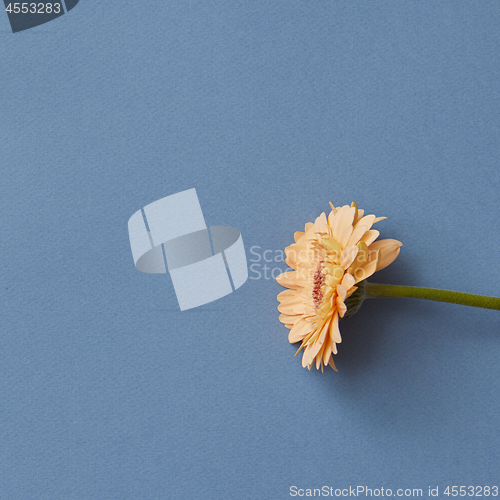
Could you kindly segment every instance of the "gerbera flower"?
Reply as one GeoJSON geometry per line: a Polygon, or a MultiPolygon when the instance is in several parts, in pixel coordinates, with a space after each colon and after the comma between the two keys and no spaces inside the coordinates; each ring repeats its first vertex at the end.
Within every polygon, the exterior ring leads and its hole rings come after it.
{"type": "Polygon", "coordinates": [[[280,320],[289,330],[289,343],[302,342],[297,354],[303,349],[302,365],[311,369],[315,362],[317,370],[328,364],[336,371],[332,355],[337,353],[336,344],[340,343],[339,318],[343,318],[347,311],[346,300],[358,289],[356,285],[393,262],[399,253],[401,242],[391,239],[375,241],[380,232],[371,228],[373,224],[385,218],[366,215],[353,202],[351,206],[347,205],[337,208],[330,203],[331,211],[328,217],[323,213],[312,223],[306,223],[304,232],[296,232],[294,236],[295,243],[285,249],[287,266],[295,270],[281,274],[276,278],[279,284],[289,289],[278,294],[280,316],[280,320]]]}

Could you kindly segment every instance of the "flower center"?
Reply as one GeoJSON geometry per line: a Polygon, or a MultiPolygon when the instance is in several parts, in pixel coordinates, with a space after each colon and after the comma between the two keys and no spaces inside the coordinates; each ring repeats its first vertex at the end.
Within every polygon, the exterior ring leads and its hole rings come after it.
{"type": "Polygon", "coordinates": [[[322,288],[325,283],[325,276],[322,272],[323,268],[323,260],[318,265],[317,269],[314,275],[313,287],[312,296],[315,307],[318,308],[322,302],[323,296],[322,288]]]}

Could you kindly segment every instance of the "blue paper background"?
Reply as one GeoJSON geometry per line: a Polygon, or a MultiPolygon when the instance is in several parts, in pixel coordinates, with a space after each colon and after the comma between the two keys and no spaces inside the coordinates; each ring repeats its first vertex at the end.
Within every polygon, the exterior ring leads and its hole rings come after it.
{"type": "Polygon", "coordinates": [[[343,339],[336,361],[340,373],[304,370],[278,319],[276,296],[282,289],[274,280],[251,279],[237,292],[197,310],[180,313],[169,277],[136,272],[128,243],[127,220],[137,209],[164,196],[196,186],[207,222],[240,228],[250,260],[253,245],[273,252],[289,245],[295,232],[329,206],[356,202],[368,212],[389,217],[378,225],[382,238],[397,238],[404,243],[399,259],[373,281],[440,287],[499,296],[500,4],[496,1],[219,1],[151,2],[82,0],[71,13],[40,27],[13,36],[6,15],[0,15],[1,59],[1,203],[0,472],[1,499],[289,499],[289,487],[309,488],[357,486],[424,489],[452,485],[499,485],[500,313],[408,299],[381,299],[365,303],[360,313],[342,325],[343,339]]]}

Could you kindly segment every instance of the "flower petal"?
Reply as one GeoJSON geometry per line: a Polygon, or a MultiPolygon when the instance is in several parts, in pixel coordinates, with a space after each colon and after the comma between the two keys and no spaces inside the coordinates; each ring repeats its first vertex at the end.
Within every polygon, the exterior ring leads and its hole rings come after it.
{"type": "Polygon", "coordinates": [[[307,367],[310,369],[309,365],[311,364],[314,358],[314,356],[312,356],[312,345],[308,345],[304,351],[302,359],[302,365],[303,367],[307,367]]]}
{"type": "Polygon", "coordinates": [[[316,219],[314,227],[315,231],[315,232],[322,233],[328,233],[329,229],[328,224],[327,226],[327,221],[325,213],[324,212],[316,219]]]}
{"type": "Polygon", "coordinates": [[[299,321],[301,320],[302,316],[298,315],[292,315],[280,314],[279,319],[280,322],[286,325],[289,324],[294,325],[299,321]]]}
{"type": "Polygon", "coordinates": [[[299,274],[295,271],[288,271],[277,276],[276,281],[281,285],[287,288],[297,289],[302,287],[306,285],[307,283],[306,279],[299,274]]]}
{"type": "Polygon", "coordinates": [[[377,260],[376,258],[374,259],[364,264],[364,265],[357,269],[355,275],[356,283],[363,280],[368,278],[372,275],[377,271],[377,260]]]}
{"type": "Polygon", "coordinates": [[[337,214],[337,209],[332,208],[332,210],[329,215],[327,221],[330,228],[331,235],[332,233],[333,235],[332,229],[333,231],[333,226],[335,218],[336,212],[337,214]]]}
{"type": "Polygon", "coordinates": [[[353,228],[352,225],[348,225],[344,230],[339,240],[340,245],[343,247],[347,245],[349,240],[350,239],[353,232],[353,228]]]}
{"type": "Polygon", "coordinates": [[[365,242],[368,246],[376,240],[380,234],[381,233],[377,230],[368,230],[361,239],[361,241],[365,242]]]}
{"type": "Polygon", "coordinates": [[[334,362],[333,357],[331,357],[329,362],[329,366],[337,372],[339,371],[337,369],[334,362]]]}
{"type": "Polygon", "coordinates": [[[347,245],[357,245],[357,244],[364,235],[366,231],[368,231],[369,227],[365,225],[360,225],[362,226],[357,226],[352,233],[347,243],[347,245]]]}
{"type": "Polygon", "coordinates": [[[356,207],[348,207],[344,210],[345,207],[342,207],[341,211],[338,212],[336,216],[336,221],[335,227],[333,231],[333,238],[337,240],[340,243],[345,230],[352,225],[356,211],[356,207]]]}
{"type": "Polygon", "coordinates": [[[345,270],[350,267],[357,255],[359,250],[358,246],[354,245],[350,245],[346,247],[345,247],[341,255],[339,265],[345,270]]]}
{"type": "Polygon", "coordinates": [[[366,230],[370,230],[375,220],[375,215],[369,215],[365,216],[361,219],[355,224],[355,228],[357,228],[361,226],[366,226],[366,230]]]}
{"type": "Polygon", "coordinates": [[[277,309],[282,313],[289,315],[296,315],[295,309],[304,304],[304,298],[301,293],[297,293],[293,296],[289,296],[281,301],[277,309]]]}
{"type": "Polygon", "coordinates": [[[353,222],[354,226],[355,225],[363,218],[364,214],[364,210],[358,208],[356,217],[355,218],[353,222]]]}
{"type": "Polygon", "coordinates": [[[337,313],[335,313],[332,320],[331,321],[329,327],[329,334],[330,338],[333,343],[341,343],[342,339],[341,338],[339,327],[339,317],[337,313]]]}
{"type": "Polygon", "coordinates": [[[300,341],[308,334],[312,331],[314,327],[313,327],[312,323],[308,321],[304,318],[303,318],[293,326],[289,333],[288,339],[290,343],[295,343],[300,341]]]}
{"type": "Polygon", "coordinates": [[[330,343],[325,343],[323,353],[323,360],[322,358],[323,363],[325,366],[328,365],[329,360],[332,352],[330,343]]]}
{"type": "Polygon", "coordinates": [[[377,271],[383,269],[392,263],[396,259],[399,254],[402,243],[397,240],[391,239],[386,239],[375,242],[370,245],[370,250],[379,250],[379,256],[377,268],[377,271]]]}
{"type": "Polygon", "coordinates": [[[298,293],[294,290],[292,290],[288,289],[283,291],[278,294],[277,298],[280,302],[284,300],[292,297],[296,295],[298,293]]]}
{"type": "Polygon", "coordinates": [[[297,244],[298,243],[300,239],[304,236],[305,233],[303,232],[295,232],[294,235],[294,240],[297,244]]]}
{"type": "Polygon", "coordinates": [[[339,207],[336,212],[333,216],[331,222],[329,216],[329,224],[331,228],[334,239],[337,232],[337,228],[341,220],[343,215],[346,211],[348,208],[348,206],[342,206],[344,207],[339,207]]]}
{"type": "Polygon", "coordinates": [[[347,294],[347,291],[345,287],[340,284],[336,286],[336,287],[338,298],[341,302],[342,301],[346,298],[347,294]]]}
{"type": "Polygon", "coordinates": [[[347,273],[346,273],[343,278],[341,283],[344,288],[349,291],[355,284],[355,280],[353,276],[351,274],[347,273]]]}

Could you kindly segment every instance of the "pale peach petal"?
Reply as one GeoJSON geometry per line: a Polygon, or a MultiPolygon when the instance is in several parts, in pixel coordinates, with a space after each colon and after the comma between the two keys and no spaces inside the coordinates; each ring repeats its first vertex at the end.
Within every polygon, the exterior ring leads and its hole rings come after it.
{"type": "Polygon", "coordinates": [[[285,255],[289,258],[298,263],[309,259],[310,257],[309,255],[310,251],[307,245],[303,243],[295,243],[286,248],[285,249],[285,255]]]}
{"type": "Polygon", "coordinates": [[[338,352],[337,348],[337,344],[333,341],[331,341],[330,345],[330,349],[332,353],[336,355],[338,352]]]}
{"type": "Polygon", "coordinates": [[[338,311],[339,316],[342,317],[344,316],[347,310],[347,308],[344,302],[346,298],[347,294],[347,290],[341,285],[337,285],[337,290],[336,307],[338,311]]]}
{"type": "Polygon", "coordinates": [[[323,344],[320,349],[316,356],[316,369],[319,370],[321,366],[322,369],[322,359],[325,346],[324,344],[323,344]]]}
{"type": "Polygon", "coordinates": [[[310,370],[310,364],[311,364],[313,360],[312,351],[312,345],[308,345],[304,351],[302,359],[302,366],[304,367],[308,367],[310,370]]]}
{"type": "Polygon", "coordinates": [[[332,234],[333,227],[335,216],[337,212],[336,209],[334,209],[333,208],[328,217],[328,221],[327,221],[330,228],[332,234]]]}
{"type": "Polygon", "coordinates": [[[339,211],[336,216],[336,220],[338,217],[338,221],[333,231],[333,238],[337,240],[340,243],[345,230],[352,225],[356,211],[356,207],[348,207],[344,210],[345,207],[341,207],[343,211],[339,211]]]}
{"type": "Polygon", "coordinates": [[[288,288],[296,289],[304,286],[308,282],[304,278],[300,277],[301,278],[297,277],[296,272],[292,272],[288,271],[290,272],[283,273],[277,276],[276,281],[281,285],[288,288]]]}
{"type": "Polygon", "coordinates": [[[341,236],[340,235],[339,243],[342,247],[346,246],[353,232],[353,228],[351,224],[344,229],[344,230],[341,236]]]}
{"type": "Polygon", "coordinates": [[[377,271],[383,269],[392,263],[396,259],[399,254],[402,243],[397,240],[391,239],[386,239],[375,242],[370,245],[370,250],[379,250],[379,256],[377,268],[377,271]]]}
{"type": "Polygon", "coordinates": [[[315,231],[316,232],[323,233],[327,233],[329,229],[328,224],[327,226],[327,221],[325,213],[324,212],[316,219],[314,227],[315,231]]]}
{"type": "Polygon", "coordinates": [[[341,255],[339,264],[344,270],[350,267],[357,255],[359,250],[358,246],[354,245],[350,245],[350,246],[345,247],[341,255]]]}
{"type": "Polygon", "coordinates": [[[302,303],[293,306],[293,313],[296,314],[303,315],[307,315],[308,309],[309,311],[309,306],[303,302],[300,302],[302,303]]]}
{"type": "Polygon", "coordinates": [[[285,314],[291,316],[295,315],[294,311],[293,310],[293,306],[280,304],[277,309],[280,313],[285,314]]]}
{"type": "Polygon", "coordinates": [[[368,257],[367,262],[370,262],[379,258],[379,250],[369,249],[369,253],[368,257]]]}
{"type": "Polygon", "coordinates": [[[358,271],[362,271],[362,273],[360,274],[356,273],[355,278],[357,283],[362,280],[369,278],[370,276],[376,272],[377,268],[377,259],[376,259],[372,261],[364,264],[363,266],[358,269],[358,271]]]}
{"type": "Polygon", "coordinates": [[[280,292],[277,297],[280,302],[288,298],[290,298],[296,296],[297,292],[294,290],[287,289],[287,290],[280,292]]]}
{"type": "Polygon", "coordinates": [[[353,220],[353,224],[356,224],[363,218],[364,214],[364,210],[358,208],[357,213],[357,214],[354,221],[353,220]]]}
{"type": "Polygon", "coordinates": [[[362,241],[357,244],[358,249],[358,253],[355,260],[351,266],[348,270],[348,274],[349,273],[354,276],[357,269],[363,265],[368,259],[369,255],[369,251],[368,246],[362,241]]]}
{"type": "Polygon", "coordinates": [[[346,206],[344,206],[339,208],[337,212],[334,216],[332,223],[332,234],[334,238],[338,241],[339,235],[338,237],[338,232],[339,232],[338,228],[342,221],[344,215],[350,207],[346,206]]]}
{"type": "Polygon", "coordinates": [[[300,315],[287,315],[282,313],[279,317],[279,321],[284,324],[289,324],[293,325],[297,323],[303,317],[300,315]]]}
{"type": "Polygon", "coordinates": [[[302,250],[308,249],[307,248],[307,246],[305,242],[303,243],[295,243],[285,248],[284,253],[288,256],[294,256],[300,252],[302,250]]]}
{"type": "Polygon", "coordinates": [[[312,362],[320,352],[325,342],[326,332],[327,334],[329,324],[326,322],[322,329],[320,334],[316,341],[312,344],[310,354],[309,352],[310,360],[308,364],[312,362]]]}
{"type": "Polygon", "coordinates": [[[341,302],[346,299],[347,292],[346,288],[343,285],[339,284],[336,287],[338,298],[341,302]]]}
{"type": "Polygon", "coordinates": [[[375,215],[369,215],[365,216],[361,219],[355,224],[355,228],[357,228],[361,226],[366,226],[366,228],[367,232],[371,228],[375,221],[375,215]]]}
{"type": "Polygon", "coordinates": [[[306,312],[308,311],[308,306],[302,302],[301,298],[296,302],[283,302],[278,306],[278,310],[283,314],[291,316],[299,315],[306,316],[306,312]]]}
{"type": "Polygon", "coordinates": [[[300,341],[308,334],[313,330],[313,326],[310,322],[303,318],[299,322],[295,323],[292,329],[290,330],[288,339],[290,343],[295,343],[300,341]]]}
{"type": "Polygon", "coordinates": [[[355,228],[347,243],[347,245],[357,245],[357,244],[369,228],[364,225],[362,225],[355,228]]]}
{"type": "Polygon", "coordinates": [[[338,242],[332,238],[328,237],[324,237],[322,240],[322,245],[328,256],[334,256],[336,257],[340,255],[342,251],[342,247],[339,242],[338,242]]]}
{"type": "Polygon", "coordinates": [[[350,290],[355,284],[355,280],[353,276],[351,274],[347,273],[346,273],[343,278],[341,283],[343,287],[347,290],[350,290]]]}
{"type": "Polygon", "coordinates": [[[305,233],[303,232],[295,232],[294,235],[294,241],[297,243],[301,240],[305,233]]]}
{"type": "Polygon", "coordinates": [[[328,362],[331,356],[331,350],[329,342],[325,342],[324,347],[323,345],[322,361],[325,366],[329,365],[328,364],[328,362]]]}
{"type": "Polygon", "coordinates": [[[303,299],[302,294],[295,294],[295,295],[282,298],[280,306],[278,306],[279,311],[281,307],[286,306],[292,308],[295,306],[303,303],[303,299]]]}
{"type": "Polygon", "coordinates": [[[318,370],[320,367],[323,373],[323,368],[327,366],[328,365],[328,361],[331,355],[330,340],[328,336],[316,357],[316,367],[318,370]]]}
{"type": "MultiPolygon", "coordinates": [[[[329,334],[331,341],[333,344],[337,343],[341,343],[342,339],[341,338],[339,327],[339,317],[337,313],[335,313],[331,322],[330,321],[329,330],[329,334]]],[[[336,352],[336,347],[332,344],[332,351],[335,350],[336,352]]]]}
{"type": "Polygon", "coordinates": [[[361,239],[361,241],[365,242],[368,246],[375,241],[378,237],[380,233],[378,230],[368,230],[361,239]]]}
{"type": "Polygon", "coordinates": [[[313,326],[313,330],[307,334],[306,335],[302,340],[301,349],[306,347],[311,344],[314,343],[319,334],[318,328],[313,319],[311,323],[313,326]]]}
{"type": "Polygon", "coordinates": [[[321,345],[322,344],[324,343],[329,329],[330,319],[328,318],[325,322],[322,329],[318,339],[318,341],[321,345]]]}
{"type": "Polygon", "coordinates": [[[319,355],[323,346],[324,346],[324,339],[322,343],[319,339],[317,339],[312,346],[311,355],[310,353],[311,359],[311,363],[312,361],[314,364],[314,359],[318,356],[319,358],[319,355]]]}
{"type": "Polygon", "coordinates": [[[344,316],[347,311],[347,307],[344,302],[340,301],[337,297],[337,307],[338,313],[341,318],[344,317],[344,316]]]}

